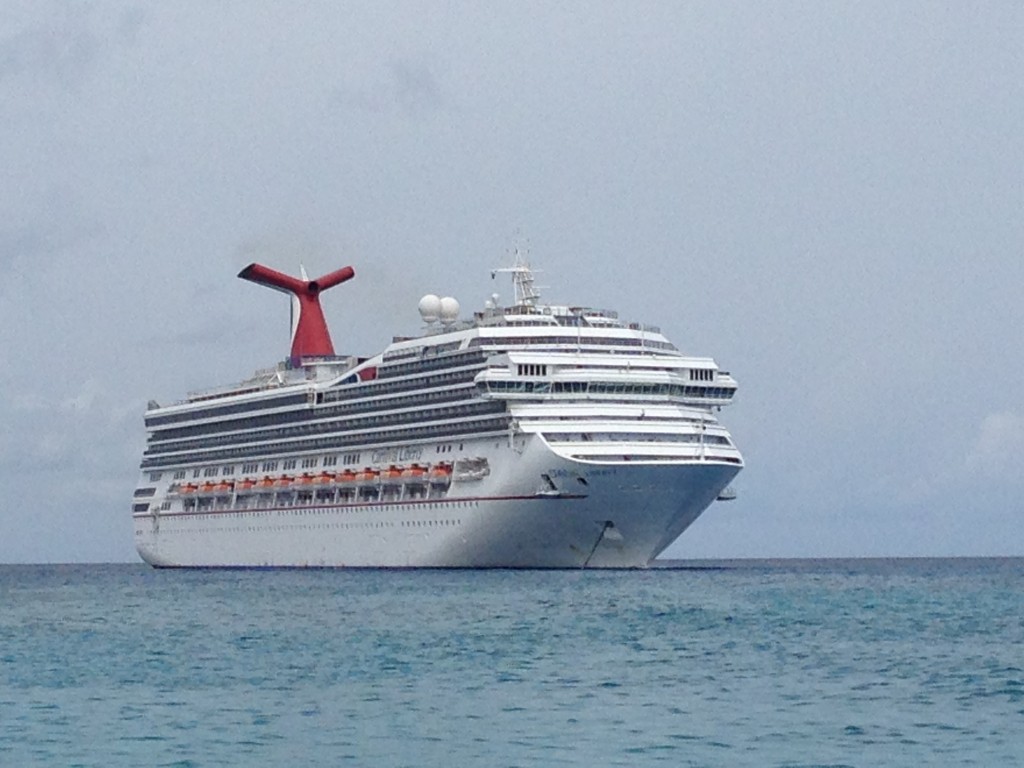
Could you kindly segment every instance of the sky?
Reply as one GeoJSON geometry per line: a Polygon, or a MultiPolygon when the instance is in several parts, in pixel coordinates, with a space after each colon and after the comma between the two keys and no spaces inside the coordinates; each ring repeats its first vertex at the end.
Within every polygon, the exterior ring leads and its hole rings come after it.
{"type": "Polygon", "coordinates": [[[547,301],[613,308],[625,319],[657,324],[685,353],[712,357],[740,381],[738,398],[720,414],[747,459],[733,502],[715,504],[665,555],[678,557],[1024,556],[1024,6],[1015,2],[681,2],[437,3],[62,2],[7,0],[0,9],[0,388],[0,562],[135,561],[129,509],[145,439],[146,401],[173,402],[193,390],[241,380],[288,353],[288,299],[234,278],[251,261],[316,275],[351,263],[357,277],[323,297],[338,353],[374,355],[395,335],[418,332],[417,300],[426,292],[456,296],[467,313],[511,286],[490,281],[516,243],[525,244],[547,301]]]}

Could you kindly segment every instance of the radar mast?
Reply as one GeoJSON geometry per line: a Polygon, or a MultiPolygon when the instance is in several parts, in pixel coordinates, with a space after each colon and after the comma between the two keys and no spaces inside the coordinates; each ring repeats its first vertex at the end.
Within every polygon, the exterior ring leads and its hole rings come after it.
{"type": "Polygon", "coordinates": [[[499,273],[508,273],[512,274],[515,296],[515,305],[520,306],[534,307],[540,296],[534,286],[534,275],[529,263],[524,258],[522,252],[518,246],[514,249],[514,259],[513,266],[504,268],[493,269],[491,273],[492,279],[499,273]]]}

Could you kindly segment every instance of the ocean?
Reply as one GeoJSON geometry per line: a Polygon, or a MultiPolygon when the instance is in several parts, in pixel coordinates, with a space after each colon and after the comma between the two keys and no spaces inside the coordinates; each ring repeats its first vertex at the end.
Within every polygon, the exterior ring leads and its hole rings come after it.
{"type": "Polygon", "coordinates": [[[916,766],[1024,766],[1024,559],[689,562],[645,571],[157,571],[141,565],[0,566],[0,766],[916,766]]]}

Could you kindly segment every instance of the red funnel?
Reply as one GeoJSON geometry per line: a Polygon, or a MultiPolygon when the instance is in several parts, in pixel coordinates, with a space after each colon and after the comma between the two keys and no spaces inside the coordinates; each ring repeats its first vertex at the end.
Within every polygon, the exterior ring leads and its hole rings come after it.
{"type": "Polygon", "coordinates": [[[319,300],[321,292],[354,277],[354,270],[348,266],[313,280],[303,280],[289,276],[259,264],[254,263],[247,266],[239,273],[239,277],[292,295],[295,308],[293,319],[291,357],[294,363],[304,356],[334,356],[334,349],[319,300]]]}

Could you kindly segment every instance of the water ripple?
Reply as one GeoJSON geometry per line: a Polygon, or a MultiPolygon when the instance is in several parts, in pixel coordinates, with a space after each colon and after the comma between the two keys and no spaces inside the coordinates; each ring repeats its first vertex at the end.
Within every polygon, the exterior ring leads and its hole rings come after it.
{"type": "Polygon", "coordinates": [[[330,765],[422,766],[464,764],[509,765],[837,766],[1004,765],[1024,763],[1024,677],[1019,658],[1024,636],[1020,602],[1024,573],[1022,561],[928,561],[904,563],[739,564],[726,568],[615,573],[571,572],[167,572],[138,567],[0,567],[0,763],[97,766],[330,765]]]}

